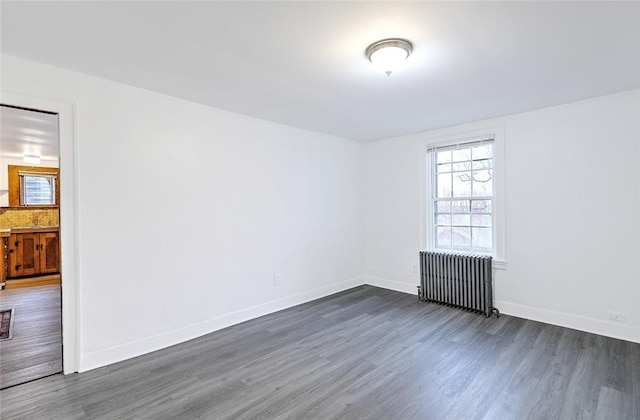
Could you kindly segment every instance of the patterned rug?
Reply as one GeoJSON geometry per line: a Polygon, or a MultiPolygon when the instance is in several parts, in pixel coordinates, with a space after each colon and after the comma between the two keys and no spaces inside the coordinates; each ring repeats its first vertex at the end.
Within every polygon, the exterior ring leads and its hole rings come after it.
{"type": "Polygon", "coordinates": [[[5,309],[0,311],[0,341],[5,340],[11,339],[13,332],[13,319],[14,309],[5,309]]]}

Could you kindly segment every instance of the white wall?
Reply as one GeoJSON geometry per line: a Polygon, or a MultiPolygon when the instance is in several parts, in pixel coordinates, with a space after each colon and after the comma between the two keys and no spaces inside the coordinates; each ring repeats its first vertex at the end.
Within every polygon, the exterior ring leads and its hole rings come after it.
{"type": "MultiPolygon", "coordinates": [[[[17,159],[0,157],[0,207],[8,206],[8,165],[24,165],[24,161],[17,159]]],[[[1,149],[2,142],[0,138],[0,147],[1,149]]]]}
{"type": "Polygon", "coordinates": [[[636,171],[640,147],[640,91],[633,91],[547,109],[362,145],[341,139],[234,114],[109,81],[3,55],[2,90],[75,103],[77,113],[77,213],[81,352],[80,370],[86,370],[164,347],[253,317],[354,286],[365,282],[414,293],[419,280],[412,268],[423,245],[422,172],[428,139],[493,126],[504,127],[506,146],[507,271],[498,271],[496,282],[497,305],[503,312],[640,342],[640,280],[637,265],[640,255],[640,185],[636,171]],[[625,324],[606,320],[609,310],[627,314],[625,324]],[[282,286],[273,287],[273,273],[280,273],[282,286]]]}
{"type": "Polygon", "coordinates": [[[640,204],[639,159],[640,153],[640,89],[545,109],[367,144],[364,149],[365,274],[367,282],[413,293],[420,279],[411,269],[417,261],[417,253],[424,245],[421,233],[424,222],[421,201],[425,193],[421,185],[427,144],[434,137],[496,126],[504,127],[505,136],[506,194],[506,254],[508,265],[506,271],[498,270],[495,285],[497,307],[505,313],[640,342],[640,204]],[[609,321],[608,310],[627,315],[624,323],[609,321]]]}
{"type": "Polygon", "coordinates": [[[79,258],[81,341],[80,371],[107,364],[201,335],[225,326],[362,283],[361,145],[354,142],[234,114],[136,88],[4,55],[2,65],[2,90],[76,103],[79,258]],[[273,273],[280,274],[281,286],[273,287],[273,273]]]}

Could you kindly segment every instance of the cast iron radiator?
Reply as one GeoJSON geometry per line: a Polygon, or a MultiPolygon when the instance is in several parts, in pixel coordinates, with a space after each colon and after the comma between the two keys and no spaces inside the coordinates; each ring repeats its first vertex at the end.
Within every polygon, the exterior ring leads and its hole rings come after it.
{"type": "Polygon", "coordinates": [[[418,289],[418,297],[420,301],[434,302],[464,309],[470,311],[484,314],[488,317],[495,313],[499,317],[499,311],[493,305],[492,270],[492,257],[486,256],[423,251],[420,254],[420,268],[421,280],[418,289]]]}

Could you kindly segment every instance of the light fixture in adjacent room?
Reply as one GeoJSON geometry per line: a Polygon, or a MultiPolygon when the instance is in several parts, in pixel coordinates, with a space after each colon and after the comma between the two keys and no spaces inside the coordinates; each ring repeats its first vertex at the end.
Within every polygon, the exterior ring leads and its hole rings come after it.
{"type": "Polygon", "coordinates": [[[40,156],[31,154],[25,154],[23,157],[24,162],[30,164],[39,164],[41,160],[40,156]]]}
{"type": "Polygon", "coordinates": [[[397,38],[388,38],[373,43],[366,48],[365,53],[366,57],[375,65],[381,68],[388,76],[401,65],[409,56],[412,52],[413,46],[411,42],[405,39],[397,38]]]}

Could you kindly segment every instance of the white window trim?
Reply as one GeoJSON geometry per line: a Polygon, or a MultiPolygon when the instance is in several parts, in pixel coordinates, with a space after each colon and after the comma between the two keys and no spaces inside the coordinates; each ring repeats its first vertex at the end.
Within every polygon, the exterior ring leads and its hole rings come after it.
{"type": "Polygon", "coordinates": [[[505,143],[504,126],[494,126],[468,131],[461,131],[428,138],[424,144],[422,163],[423,168],[422,173],[427,176],[422,177],[421,190],[421,245],[423,249],[434,249],[433,202],[431,198],[431,189],[433,185],[431,162],[427,149],[431,148],[444,147],[476,141],[483,138],[493,138],[493,148],[494,194],[492,214],[493,218],[493,268],[505,270],[507,266],[506,243],[506,214],[505,195],[506,191],[505,184],[505,143]]]}
{"type": "Polygon", "coordinates": [[[51,200],[47,203],[42,204],[42,203],[35,204],[31,203],[27,203],[27,197],[28,193],[27,188],[26,181],[25,177],[30,177],[49,178],[55,180],[57,180],[58,174],[53,172],[45,172],[23,171],[18,171],[20,187],[19,189],[20,193],[20,205],[23,206],[33,207],[46,206],[57,205],[56,198],[56,186],[55,181],[52,183],[51,196],[50,195],[51,200]]]}

